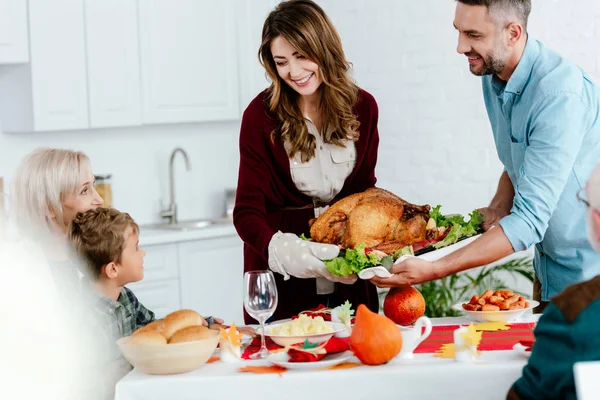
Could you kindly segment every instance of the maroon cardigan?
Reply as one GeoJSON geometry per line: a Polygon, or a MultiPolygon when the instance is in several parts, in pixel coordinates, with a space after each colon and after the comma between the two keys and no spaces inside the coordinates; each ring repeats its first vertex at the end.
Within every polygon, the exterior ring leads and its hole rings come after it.
{"type": "MultiPolygon", "coordinates": [[[[237,231],[244,243],[244,271],[268,270],[268,246],[272,236],[278,231],[309,235],[309,219],[314,218],[314,209],[282,211],[284,207],[300,207],[312,204],[312,198],[299,192],[291,177],[288,156],[280,140],[271,141],[271,133],[277,125],[277,121],[267,113],[266,95],[263,91],[249,105],[243,115],[240,136],[240,165],[233,221],[237,231]]],[[[360,134],[359,140],[355,143],[357,155],[356,166],[346,180],[342,189],[334,201],[374,186],[376,182],[375,171],[379,141],[378,128],[378,109],[375,98],[362,89],[354,109],[360,124],[359,130],[360,134]]],[[[280,274],[275,274],[278,292],[278,305],[273,320],[287,318],[318,305],[315,279],[301,279],[292,277],[286,282],[280,274]]],[[[365,304],[376,313],[380,307],[375,285],[359,279],[354,285],[337,284],[337,292],[341,301],[349,300],[355,309],[360,304],[365,304]]],[[[245,314],[246,323],[254,323],[253,319],[245,314]]]]}

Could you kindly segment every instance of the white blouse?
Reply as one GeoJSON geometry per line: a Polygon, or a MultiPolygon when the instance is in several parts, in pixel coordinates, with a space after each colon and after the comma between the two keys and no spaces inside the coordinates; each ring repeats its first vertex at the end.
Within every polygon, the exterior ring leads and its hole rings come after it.
{"type": "MultiPolygon", "coordinates": [[[[344,140],[345,147],[340,147],[331,143],[324,143],[323,139],[312,121],[306,116],[308,130],[310,134],[314,136],[316,140],[315,157],[303,164],[300,153],[297,153],[294,157],[290,159],[290,169],[292,178],[297,188],[303,193],[318,201],[327,203],[333,199],[341,190],[347,177],[350,175],[356,163],[356,149],[353,140],[344,140]]],[[[286,149],[290,146],[286,141],[286,149]]],[[[331,131],[326,134],[331,136],[331,131]]]]}
{"type": "MultiPolygon", "coordinates": [[[[300,153],[295,154],[290,160],[290,169],[292,178],[297,188],[304,194],[313,198],[315,202],[329,203],[341,190],[347,177],[350,175],[356,164],[356,148],[353,140],[344,140],[345,147],[340,147],[334,144],[324,142],[316,127],[310,118],[306,117],[308,132],[316,138],[315,156],[307,162],[302,162],[300,153]]],[[[329,294],[335,291],[335,283],[323,278],[317,278],[317,294],[329,294]]],[[[327,209],[327,207],[314,207],[315,218],[327,209]]],[[[289,142],[285,142],[285,148],[289,150],[289,142]]],[[[331,129],[325,135],[331,136],[331,129]]]]}

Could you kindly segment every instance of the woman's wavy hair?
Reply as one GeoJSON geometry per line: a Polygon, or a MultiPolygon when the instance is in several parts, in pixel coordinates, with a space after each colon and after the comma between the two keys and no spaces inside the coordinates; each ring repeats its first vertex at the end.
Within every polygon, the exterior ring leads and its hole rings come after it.
{"type": "Polygon", "coordinates": [[[359,123],[353,109],[357,101],[359,90],[349,75],[351,64],[346,60],[339,34],[321,7],[309,0],[289,0],[281,3],[269,14],[263,26],[262,41],[259,51],[259,59],[272,83],[267,90],[268,109],[279,120],[279,125],[271,134],[272,141],[278,137],[289,144],[287,148],[290,158],[301,152],[301,159],[304,163],[314,157],[316,141],[314,136],[310,135],[299,102],[300,95],[285,82],[278,74],[271,50],[271,44],[274,39],[280,36],[287,40],[302,56],[318,65],[322,83],[318,90],[320,94],[321,133],[333,130],[330,137],[323,137],[324,141],[344,147],[344,140],[359,140],[359,123]]]}

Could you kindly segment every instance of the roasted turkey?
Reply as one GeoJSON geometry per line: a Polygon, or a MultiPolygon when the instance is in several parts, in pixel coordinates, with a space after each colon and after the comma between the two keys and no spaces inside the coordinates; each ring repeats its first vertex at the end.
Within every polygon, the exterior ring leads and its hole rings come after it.
{"type": "Polygon", "coordinates": [[[333,204],[311,224],[310,231],[313,240],[320,243],[337,244],[345,248],[354,248],[361,244],[376,250],[390,254],[404,247],[421,241],[426,240],[426,228],[429,217],[430,205],[418,206],[408,202],[388,191],[378,188],[371,188],[363,192],[351,195],[333,204]]]}

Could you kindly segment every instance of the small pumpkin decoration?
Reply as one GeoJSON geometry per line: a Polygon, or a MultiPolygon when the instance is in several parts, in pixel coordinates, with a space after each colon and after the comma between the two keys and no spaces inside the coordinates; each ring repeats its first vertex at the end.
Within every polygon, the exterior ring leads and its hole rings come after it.
{"type": "Polygon", "coordinates": [[[397,355],[400,351],[402,347],[402,336],[400,330],[393,321],[383,315],[372,312],[364,305],[362,304],[358,306],[355,323],[350,338],[350,345],[353,352],[362,363],[369,365],[379,365],[387,362],[397,355]]]}

